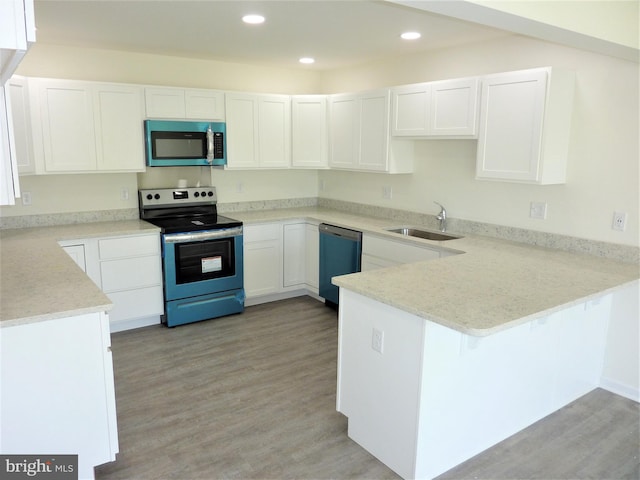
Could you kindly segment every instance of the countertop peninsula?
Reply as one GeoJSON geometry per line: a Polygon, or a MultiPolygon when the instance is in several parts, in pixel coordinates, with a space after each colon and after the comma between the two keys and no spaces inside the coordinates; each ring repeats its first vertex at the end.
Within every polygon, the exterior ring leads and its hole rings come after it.
{"type": "MultiPolygon", "coordinates": [[[[326,222],[394,240],[448,250],[455,254],[444,258],[337,277],[333,281],[339,286],[461,332],[479,336],[484,336],[583,301],[603,295],[640,278],[638,265],[476,235],[467,235],[462,238],[448,241],[432,241],[406,237],[384,230],[399,224],[393,220],[359,215],[321,207],[303,207],[266,210],[253,210],[223,213],[248,225],[280,221],[326,222]]],[[[6,326],[101,310],[109,310],[111,302],[58,246],[58,241],[114,235],[122,235],[159,230],[155,226],[140,220],[129,220],[34,228],[0,230],[0,325],[6,326]]]]}

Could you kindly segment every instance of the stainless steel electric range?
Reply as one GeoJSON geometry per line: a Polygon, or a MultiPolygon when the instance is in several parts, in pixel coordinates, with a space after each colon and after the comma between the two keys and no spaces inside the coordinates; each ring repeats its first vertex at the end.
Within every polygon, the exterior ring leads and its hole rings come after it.
{"type": "Polygon", "coordinates": [[[242,312],[244,308],[243,267],[243,225],[240,221],[217,214],[217,200],[215,187],[190,187],[139,190],[139,202],[140,218],[161,228],[161,233],[165,310],[162,321],[166,326],[171,327],[242,312]]]}

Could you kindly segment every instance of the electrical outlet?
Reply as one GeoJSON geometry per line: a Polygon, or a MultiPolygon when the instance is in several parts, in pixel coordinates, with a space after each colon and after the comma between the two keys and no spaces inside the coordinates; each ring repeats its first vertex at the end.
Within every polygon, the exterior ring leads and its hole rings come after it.
{"type": "Polygon", "coordinates": [[[547,202],[530,202],[530,218],[539,219],[546,219],[547,211],[547,202]]]}
{"type": "Polygon", "coordinates": [[[320,179],[319,182],[319,189],[320,191],[324,191],[326,186],[325,184],[325,180],[324,179],[320,179]]]}
{"type": "Polygon", "coordinates": [[[380,353],[383,353],[384,336],[384,332],[375,328],[373,328],[372,339],[372,349],[380,353]]]}
{"type": "Polygon", "coordinates": [[[625,212],[614,212],[613,216],[612,229],[615,230],[620,231],[624,231],[626,227],[627,213],[625,212]]]}
{"type": "Polygon", "coordinates": [[[32,204],[32,197],[30,192],[23,191],[21,194],[22,200],[22,205],[25,206],[31,206],[32,204]]]}
{"type": "Polygon", "coordinates": [[[392,197],[392,187],[390,186],[383,186],[383,194],[382,192],[383,199],[391,199],[392,197]]]}
{"type": "Polygon", "coordinates": [[[124,201],[129,200],[129,189],[125,187],[124,186],[121,190],[120,199],[124,201]]]}
{"type": "Polygon", "coordinates": [[[236,186],[236,192],[239,193],[244,193],[244,184],[242,182],[238,182],[236,186]]]}

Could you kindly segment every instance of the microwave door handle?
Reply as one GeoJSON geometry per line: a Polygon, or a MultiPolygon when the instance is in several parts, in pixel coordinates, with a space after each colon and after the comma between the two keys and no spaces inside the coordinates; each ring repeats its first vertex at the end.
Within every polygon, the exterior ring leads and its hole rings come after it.
{"type": "Polygon", "coordinates": [[[209,164],[212,164],[214,155],[214,138],[212,129],[210,124],[207,130],[206,136],[207,142],[207,160],[209,164]]]}

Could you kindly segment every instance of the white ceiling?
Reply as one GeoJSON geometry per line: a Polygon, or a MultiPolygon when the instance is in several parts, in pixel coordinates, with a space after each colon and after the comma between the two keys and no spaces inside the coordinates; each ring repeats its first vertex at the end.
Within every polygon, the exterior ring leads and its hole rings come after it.
{"type": "Polygon", "coordinates": [[[260,1],[228,0],[126,0],[35,0],[37,42],[101,48],[296,68],[323,70],[343,67],[416,52],[475,42],[511,34],[504,31],[387,2],[364,0],[266,0],[260,1]],[[258,26],[247,26],[240,20],[245,13],[260,13],[266,17],[266,22],[258,26]],[[422,38],[412,43],[401,40],[398,35],[408,29],[422,32],[422,38]],[[317,62],[309,67],[298,64],[298,57],[313,56],[317,62]]]}

